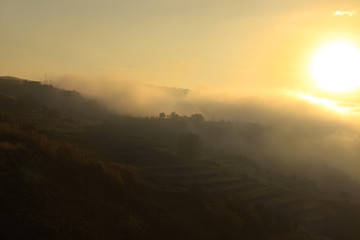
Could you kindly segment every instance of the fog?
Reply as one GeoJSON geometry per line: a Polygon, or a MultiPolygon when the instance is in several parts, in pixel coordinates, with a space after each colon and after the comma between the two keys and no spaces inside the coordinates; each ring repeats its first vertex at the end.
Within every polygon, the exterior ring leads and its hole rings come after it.
{"type": "MultiPolygon", "coordinates": [[[[241,87],[229,89],[205,86],[190,90],[186,89],[158,86],[124,80],[115,80],[111,78],[90,78],[71,75],[61,77],[51,82],[54,86],[70,90],[76,90],[89,97],[94,97],[111,109],[123,115],[142,117],[158,116],[161,111],[168,114],[174,111],[180,115],[189,115],[193,113],[202,113],[206,120],[215,121],[221,120],[233,122],[250,123],[260,128],[250,134],[256,134],[249,139],[243,136],[235,129],[212,141],[212,146],[248,156],[269,167],[291,171],[293,167],[302,165],[306,168],[307,164],[314,164],[331,166],[342,170],[349,174],[355,179],[360,180],[360,140],[358,120],[360,116],[355,112],[341,113],[327,106],[312,103],[300,98],[294,90],[276,89],[256,89],[252,91],[242,91],[241,87]]],[[[216,138],[189,125],[189,131],[198,131],[202,138],[216,138]]]]}

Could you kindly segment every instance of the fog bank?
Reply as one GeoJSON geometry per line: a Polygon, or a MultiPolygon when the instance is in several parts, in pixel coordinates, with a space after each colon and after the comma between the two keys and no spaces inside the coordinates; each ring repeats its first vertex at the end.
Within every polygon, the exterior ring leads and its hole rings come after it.
{"type": "MultiPolygon", "coordinates": [[[[193,113],[202,113],[206,120],[220,120],[253,123],[263,127],[258,136],[250,141],[245,138],[237,131],[230,132],[215,140],[217,144],[229,151],[239,152],[260,161],[272,163],[277,162],[291,168],[292,163],[311,162],[333,166],[345,171],[360,181],[360,144],[359,117],[357,112],[340,112],[326,105],[310,102],[300,98],[295,91],[289,90],[256,89],[251,91],[243,91],[241,87],[229,89],[223,88],[199,87],[192,90],[168,87],[162,87],[128,81],[102,78],[98,79],[92,79],[73,76],[64,76],[52,82],[55,86],[70,90],[76,90],[87,96],[94,97],[113,110],[121,114],[141,117],[152,116],[158,116],[161,111],[168,114],[174,111],[181,115],[189,115],[193,113]]],[[[202,133],[206,139],[206,133],[202,133]]]]}

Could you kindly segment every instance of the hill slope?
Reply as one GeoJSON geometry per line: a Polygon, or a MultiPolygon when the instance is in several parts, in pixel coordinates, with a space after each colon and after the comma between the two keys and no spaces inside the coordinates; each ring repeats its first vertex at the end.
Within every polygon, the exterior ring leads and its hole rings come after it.
{"type": "Polygon", "coordinates": [[[129,166],[108,162],[96,155],[72,145],[60,143],[36,132],[23,130],[16,124],[0,122],[0,162],[1,166],[0,179],[1,210],[0,225],[0,235],[2,239],[168,239],[220,239],[236,239],[247,236],[253,239],[263,239],[265,236],[295,234],[295,230],[279,221],[272,220],[272,224],[278,224],[281,228],[269,228],[247,201],[234,196],[211,193],[197,189],[187,188],[146,180],[137,169],[129,166]]]}
{"type": "MultiPolygon", "coordinates": [[[[222,138],[234,130],[255,146],[266,129],[258,124],[214,122],[193,119],[189,117],[163,118],[134,118],[116,115],[103,108],[99,103],[85,98],[77,93],[58,89],[35,82],[6,77],[0,79],[0,213],[0,237],[7,239],[167,239],[239,239],[360,239],[360,205],[357,199],[358,184],[341,171],[325,166],[317,166],[334,184],[325,185],[300,173],[291,175],[270,171],[252,160],[243,156],[227,152],[225,148],[214,148],[218,138],[222,138]],[[203,145],[203,150],[197,159],[186,158],[177,152],[177,144],[180,137],[190,131],[200,135],[203,145]]],[[[314,166],[307,166],[316,172],[314,166]]]]}

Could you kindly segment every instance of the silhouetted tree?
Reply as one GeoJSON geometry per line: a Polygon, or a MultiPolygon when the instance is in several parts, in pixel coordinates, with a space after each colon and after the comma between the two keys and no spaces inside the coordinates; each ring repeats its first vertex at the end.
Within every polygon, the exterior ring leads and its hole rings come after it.
{"type": "Polygon", "coordinates": [[[204,116],[202,114],[196,113],[194,114],[192,114],[190,118],[192,118],[190,119],[198,122],[204,121],[204,116]]]}
{"type": "Polygon", "coordinates": [[[178,142],[178,150],[179,154],[185,157],[195,159],[193,158],[197,158],[199,156],[202,145],[200,137],[197,134],[193,133],[186,133],[181,136],[178,142]]]}
{"type": "Polygon", "coordinates": [[[164,114],[163,112],[159,114],[160,119],[161,118],[165,118],[166,114],[165,116],[165,112],[164,114]]]}
{"type": "Polygon", "coordinates": [[[172,119],[176,119],[180,117],[176,112],[173,112],[168,116],[172,119]]]}

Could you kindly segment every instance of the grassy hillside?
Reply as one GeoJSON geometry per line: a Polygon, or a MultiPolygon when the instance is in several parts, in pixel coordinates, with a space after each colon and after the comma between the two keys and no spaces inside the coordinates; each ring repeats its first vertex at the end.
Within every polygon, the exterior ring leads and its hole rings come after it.
{"type": "Polygon", "coordinates": [[[220,239],[237,239],[243,237],[255,239],[262,239],[268,236],[282,236],[298,234],[293,227],[279,219],[271,219],[272,227],[267,226],[265,218],[243,199],[229,194],[216,194],[192,187],[182,187],[148,179],[136,168],[103,160],[98,155],[69,144],[56,142],[32,130],[24,130],[18,125],[6,122],[0,122],[0,157],[1,170],[0,175],[1,215],[0,220],[1,224],[0,235],[2,239],[170,239],[220,239]]]}

